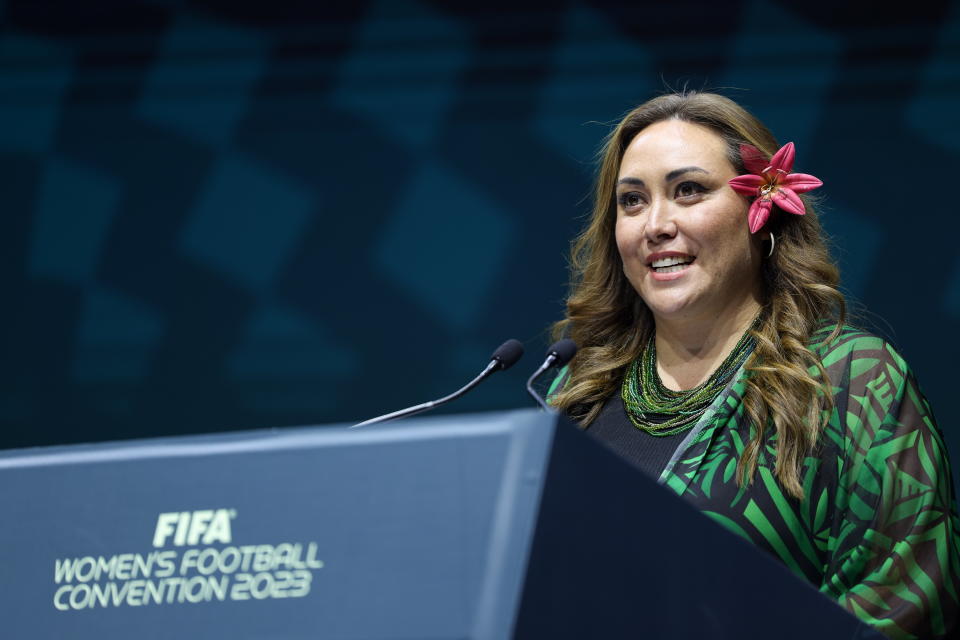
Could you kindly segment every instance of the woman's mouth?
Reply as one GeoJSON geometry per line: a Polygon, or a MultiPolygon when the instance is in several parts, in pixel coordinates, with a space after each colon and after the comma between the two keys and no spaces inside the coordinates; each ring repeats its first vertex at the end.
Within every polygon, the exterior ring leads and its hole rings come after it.
{"type": "Polygon", "coordinates": [[[650,265],[651,269],[656,273],[665,274],[673,273],[682,271],[695,261],[695,256],[671,256],[654,260],[650,265]]]}

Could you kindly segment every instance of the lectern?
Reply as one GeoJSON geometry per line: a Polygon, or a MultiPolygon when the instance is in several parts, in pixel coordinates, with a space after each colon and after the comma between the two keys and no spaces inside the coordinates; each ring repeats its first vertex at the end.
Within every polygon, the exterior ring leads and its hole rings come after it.
{"type": "Polygon", "coordinates": [[[337,425],[0,452],[1,635],[12,638],[334,638],[338,639],[571,638],[882,638],[773,560],[723,529],[555,414],[523,411],[414,419],[356,430],[337,425]]]}

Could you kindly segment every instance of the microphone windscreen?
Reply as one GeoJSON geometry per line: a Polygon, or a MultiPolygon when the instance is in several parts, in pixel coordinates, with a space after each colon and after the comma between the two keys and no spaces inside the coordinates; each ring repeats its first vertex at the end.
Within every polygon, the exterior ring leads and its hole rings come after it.
{"type": "Polygon", "coordinates": [[[515,339],[509,339],[497,348],[491,356],[491,360],[497,360],[499,363],[499,369],[503,370],[507,369],[517,362],[522,357],[524,350],[522,343],[515,339]]]}
{"type": "Polygon", "coordinates": [[[578,348],[575,342],[569,338],[565,338],[558,341],[549,347],[548,351],[548,355],[553,354],[556,358],[552,366],[560,367],[564,366],[575,354],[578,348]]]}

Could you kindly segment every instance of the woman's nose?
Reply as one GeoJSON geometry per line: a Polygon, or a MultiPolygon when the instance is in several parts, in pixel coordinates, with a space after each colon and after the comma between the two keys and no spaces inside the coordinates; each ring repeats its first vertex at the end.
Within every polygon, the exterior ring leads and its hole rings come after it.
{"type": "Polygon", "coordinates": [[[652,242],[659,242],[674,237],[677,231],[672,204],[668,201],[658,199],[651,203],[648,209],[648,215],[644,231],[646,238],[652,242]]]}

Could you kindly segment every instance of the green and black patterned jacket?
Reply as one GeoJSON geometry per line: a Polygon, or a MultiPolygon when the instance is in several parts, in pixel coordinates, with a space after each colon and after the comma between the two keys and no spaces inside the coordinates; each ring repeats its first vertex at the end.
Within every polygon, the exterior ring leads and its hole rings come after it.
{"type": "Polygon", "coordinates": [[[960,583],[960,528],[944,439],[908,365],[883,339],[848,327],[834,342],[815,346],[833,386],[834,410],[815,454],[807,457],[802,470],[804,500],[789,497],[774,478],[776,439],[772,433],[763,449],[753,483],[740,489],[735,478],[736,463],[753,433],[741,402],[747,373],[742,370],[688,434],[658,481],[701,509],[706,515],[780,559],[787,567],[859,617],[893,638],[941,638],[957,632],[960,583]]]}

